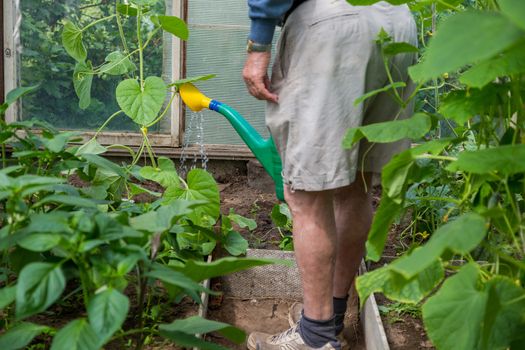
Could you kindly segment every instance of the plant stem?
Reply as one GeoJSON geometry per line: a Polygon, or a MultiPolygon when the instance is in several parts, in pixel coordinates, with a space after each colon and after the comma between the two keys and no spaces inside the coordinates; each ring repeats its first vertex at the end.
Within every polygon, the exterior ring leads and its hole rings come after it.
{"type": "Polygon", "coordinates": [[[118,115],[124,111],[120,110],[119,110],[106,119],[106,120],[102,125],[96,132],[92,139],[95,139],[100,133],[111,121],[113,119],[118,115]]]}
{"type": "Polygon", "coordinates": [[[129,51],[124,33],[123,27],[122,24],[121,17],[117,10],[117,7],[120,3],[120,1],[118,0],[116,2],[116,17],[119,33],[123,47],[125,53],[127,54],[130,52],[129,51]]]}
{"type": "Polygon", "coordinates": [[[171,105],[175,97],[175,93],[173,93],[165,109],[158,118],[157,118],[145,127],[149,128],[154,125],[158,122],[165,116],[171,105]]]}
{"type": "Polygon", "coordinates": [[[114,148],[121,148],[127,150],[130,154],[132,158],[134,158],[136,154],[131,147],[126,146],[121,144],[114,144],[106,147],[107,148],[109,149],[114,148]]]}
{"type": "MultiPolygon", "coordinates": [[[[139,264],[137,271],[137,275],[139,279],[138,312],[139,320],[138,318],[137,329],[143,330],[144,316],[143,314],[144,310],[144,301],[146,293],[146,284],[147,280],[146,277],[142,276],[142,270],[139,264]]],[[[138,350],[142,349],[143,345],[143,332],[138,332],[136,339],[136,345],[135,349],[138,350]]]]}
{"type": "Polygon", "coordinates": [[[83,32],[99,23],[109,20],[116,16],[116,14],[112,14],[112,15],[107,16],[92,22],[80,30],[83,32]]]}
{"type": "Polygon", "coordinates": [[[144,74],[143,53],[143,44],[141,34],[142,11],[142,7],[138,6],[137,21],[137,33],[138,43],[139,55],[140,83],[141,91],[143,91],[144,86],[143,81],[144,83],[144,74]]]}

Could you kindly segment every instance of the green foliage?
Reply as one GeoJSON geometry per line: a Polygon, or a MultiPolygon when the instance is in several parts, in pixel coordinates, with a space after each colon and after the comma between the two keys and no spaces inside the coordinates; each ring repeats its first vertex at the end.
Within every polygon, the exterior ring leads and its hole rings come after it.
{"type": "MultiPolygon", "coordinates": [[[[422,98],[428,122],[426,129],[417,122],[418,113],[401,125],[397,122],[381,123],[349,130],[345,142],[345,147],[351,147],[365,137],[371,142],[383,142],[411,138],[419,144],[393,157],[382,171],[382,198],[371,228],[367,244],[367,258],[376,261],[380,260],[390,227],[408,212],[413,219],[401,232],[398,241],[403,247],[399,257],[387,265],[359,277],[356,284],[362,303],[370,293],[379,292],[398,302],[413,304],[423,303],[422,314],[427,333],[437,349],[520,349],[525,342],[523,335],[525,308],[525,243],[523,234],[525,203],[523,198],[525,173],[524,135],[525,131],[525,100],[523,54],[525,50],[524,9],[523,2],[518,0],[478,1],[431,1],[410,3],[422,25],[430,31],[420,33],[423,54],[420,63],[410,68],[410,74],[421,90],[408,99],[422,98]],[[431,19],[439,22],[435,33],[431,19]],[[439,119],[438,129],[429,121],[439,119]],[[446,129],[448,137],[439,137],[446,129]],[[434,92],[430,99],[427,91],[434,92]]],[[[411,49],[403,44],[390,43],[387,33],[381,33],[378,39],[384,59],[411,49]]],[[[394,81],[385,89],[395,97],[394,81]]],[[[350,1],[354,4],[369,4],[377,1],[350,1]]],[[[409,101],[399,101],[402,108],[408,105],[409,101]]]]}

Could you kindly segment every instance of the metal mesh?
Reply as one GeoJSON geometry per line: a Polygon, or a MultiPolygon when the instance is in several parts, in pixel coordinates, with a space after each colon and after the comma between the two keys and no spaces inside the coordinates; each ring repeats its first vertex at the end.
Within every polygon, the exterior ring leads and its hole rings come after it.
{"type": "Polygon", "coordinates": [[[275,298],[297,300],[302,299],[302,293],[300,276],[295,261],[294,253],[275,250],[269,250],[249,249],[246,257],[290,260],[294,262],[293,267],[275,264],[256,267],[248,270],[236,273],[223,277],[225,295],[247,299],[256,298],[275,298]]]}

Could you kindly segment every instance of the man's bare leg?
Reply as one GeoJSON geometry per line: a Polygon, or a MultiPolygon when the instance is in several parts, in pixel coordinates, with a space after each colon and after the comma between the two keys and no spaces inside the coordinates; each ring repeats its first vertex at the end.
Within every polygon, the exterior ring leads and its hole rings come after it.
{"type": "Polygon", "coordinates": [[[309,192],[303,191],[292,191],[285,186],[285,198],[290,208],[293,219],[293,234],[295,255],[301,276],[303,289],[304,315],[310,319],[319,320],[326,320],[333,317],[333,281],[336,252],[336,229],[335,224],[332,191],[309,192]]]}
{"type": "Polygon", "coordinates": [[[336,227],[337,231],[337,247],[334,277],[333,296],[339,298],[346,298],[350,288],[358,269],[365,250],[365,244],[372,220],[373,214],[372,201],[372,197],[370,193],[371,185],[371,173],[365,173],[365,178],[367,182],[367,187],[365,187],[361,174],[357,174],[356,180],[349,186],[335,190],[333,195],[336,227]]]}

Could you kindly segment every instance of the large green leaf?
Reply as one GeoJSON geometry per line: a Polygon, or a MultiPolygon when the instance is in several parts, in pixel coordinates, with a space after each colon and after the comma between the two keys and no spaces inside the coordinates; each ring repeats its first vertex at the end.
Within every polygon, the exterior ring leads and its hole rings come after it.
{"type": "Polygon", "coordinates": [[[90,106],[91,100],[91,90],[93,78],[94,74],[92,65],[90,61],[88,61],[87,64],[83,62],[78,62],[76,63],[73,75],[73,83],[75,92],[79,99],[79,109],[85,109],[90,106]]]}
{"type": "Polygon", "coordinates": [[[373,220],[366,244],[366,252],[367,254],[366,259],[378,262],[381,257],[386,241],[390,227],[398,215],[402,212],[403,206],[395,202],[386,195],[383,195],[376,213],[373,220]]]}
{"type": "Polygon", "coordinates": [[[158,167],[146,166],[140,169],[140,175],[146,179],[154,181],[166,188],[170,186],[179,186],[180,182],[179,177],[172,160],[168,158],[164,157],[158,157],[158,167]]]}
{"type": "Polygon", "coordinates": [[[343,141],[343,145],[346,149],[351,147],[363,138],[366,138],[369,142],[382,143],[386,143],[398,141],[404,139],[418,139],[425,135],[430,129],[432,125],[430,117],[428,115],[421,113],[416,113],[415,115],[408,119],[377,123],[349,129],[343,141]]]}
{"type": "Polygon", "coordinates": [[[482,241],[486,234],[487,230],[486,220],[481,216],[473,212],[469,212],[460,216],[456,219],[447,223],[434,232],[427,243],[415,249],[408,255],[396,262],[392,267],[395,271],[403,275],[405,278],[410,279],[431,265],[440,258],[442,254],[448,251],[458,254],[467,254],[478,245],[482,241]]]}
{"type": "Polygon", "coordinates": [[[192,299],[200,303],[201,302],[200,297],[198,293],[203,292],[214,294],[213,292],[179,271],[177,271],[172,268],[159,264],[155,264],[151,270],[146,274],[149,277],[155,278],[169,285],[180,287],[181,289],[185,290],[192,299]]]}
{"type": "Polygon", "coordinates": [[[444,73],[456,70],[468,64],[488,59],[510,47],[520,39],[525,33],[507,19],[504,15],[494,12],[469,10],[454,15],[447,19],[439,26],[435,36],[430,41],[421,63],[410,68],[410,75],[416,82],[423,82],[435,78],[444,73]]]}
{"type": "Polygon", "coordinates": [[[191,214],[193,211],[195,206],[201,205],[205,202],[199,201],[175,200],[167,204],[162,206],[156,211],[151,211],[141,215],[131,218],[130,223],[133,228],[153,233],[163,232],[169,230],[175,223],[176,219],[191,214]]]}
{"type": "Polygon", "coordinates": [[[16,296],[16,318],[21,319],[27,317],[45,310],[59,298],[64,290],[65,286],[65,277],[59,265],[48,263],[36,262],[28,265],[23,268],[18,278],[16,296]]]}
{"type": "Polygon", "coordinates": [[[205,319],[199,316],[193,316],[188,318],[174,321],[170,324],[161,324],[159,328],[161,330],[161,334],[169,332],[181,332],[192,335],[197,334],[204,334],[216,331],[225,337],[239,344],[245,340],[245,333],[241,330],[225,323],[205,319]]]}
{"type": "Polygon", "coordinates": [[[457,161],[450,163],[446,170],[455,171],[463,171],[478,174],[485,174],[496,173],[505,176],[525,172],[525,145],[505,145],[492,148],[484,149],[476,151],[466,151],[459,154],[457,161]]]}
{"type": "Polygon", "coordinates": [[[479,349],[480,331],[488,295],[482,291],[480,284],[480,270],[475,264],[468,264],[461,269],[459,273],[447,279],[438,292],[428,300],[422,307],[424,323],[429,337],[438,349],[479,349]]]}
{"type": "Polygon", "coordinates": [[[183,267],[175,267],[175,269],[182,272],[186,276],[198,282],[211,278],[221,276],[240,271],[257,266],[266,265],[276,263],[285,264],[289,265],[290,261],[264,259],[244,258],[239,258],[230,257],[226,258],[222,258],[209,263],[189,259],[183,267]]]}
{"type": "Polygon", "coordinates": [[[170,16],[160,15],[158,18],[161,25],[164,30],[180,38],[180,39],[187,40],[189,36],[188,28],[186,24],[183,20],[179,18],[174,16],[170,16]]]}
{"type": "Polygon", "coordinates": [[[83,154],[82,157],[89,163],[97,167],[108,171],[113,174],[123,178],[127,178],[127,175],[124,169],[116,164],[107,159],[102,157],[95,154],[83,154]]]}
{"type": "Polygon", "coordinates": [[[55,336],[51,345],[51,350],[97,350],[100,348],[99,343],[99,339],[96,333],[86,319],[83,318],[74,320],[67,324],[66,326],[59,330],[55,336]]]}
{"type": "Polygon", "coordinates": [[[209,221],[202,216],[206,215],[216,221],[219,215],[220,196],[217,184],[211,174],[201,169],[193,169],[188,174],[185,188],[178,186],[171,186],[167,188],[164,194],[165,200],[169,202],[176,199],[197,200],[202,200],[208,203],[199,206],[194,209],[194,212],[189,214],[187,218],[191,219],[197,226],[209,221]]]}
{"type": "Polygon", "coordinates": [[[129,308],[129,299],[124,295],[118,291],[112,288],[109,288],[95,295],[93,299],[89,303],[87,309],[89,322],[93,330],[98,336],[100,346],[106,343],[117,330],[120,329],[126,318],[129,308]]]}
{"type": "Polygon", "coordinates": [[[100,73],[105,73],[111,75],[120,75],[129,73],[135,71],[136,67],[126,55],[119,51],[114,51],[107,55],[105,59],[107,63],[103,65],[100,69],[100,73]]]}
{"type": "Polygon", "coordinates": [[[235,231],[229,231],[226,235],[225,240],[224,238],[223,246],[231,255],[236,256],[243,254],[245,254],[248,247],[248,241],[244,238],[242,236],[239,232],[235,231]]]}
{"type": "Polygon", "coordinates": [[[147,125],[152,122],[156,118],[162,107],[166,97],[167,90],[166,85],[162,79],[154,76],[146,77],[142,88],[137,80],[133,79],[127,79],[118,84],[116,91],[116,99],[121,109],[136,123],[140,125],[147,125]]]}
{"type": "Polygon", "coordinates": [[[77,27],[76,25],[71,22],[67,21],[64,25],[62,36],[62,43],[67,53],[77,61],[80,62],[84,62],[87,57],[87,51],[82,41],[82,30],[77,27]]]}
{"type": "Polygon", "coordinates": [[[78,196],[64,195],[56,194],[54,195],[47,196],[38,202],[34,204],[34,207],[38,207],[47,204],[52,203],[56,203],[60,205],[66,205],[75,207],[88,208],[93,208],[93,209],[97,208],[97,203],[89,199],[83,198],[78,196]]]}
{"type": "Polygon", "coordinates": [[[22,322],[10,329],[6,332],[0,335],[0,349],[5,350],[16,350],[25,348],[34,338],[43,332],[49,330],[49,327],[26,322],[22,322]]]}
{"type": "Polygon", "coordinates": [[[481,337],[481,349],[485,350],[496,349],[507,349],[514,339],[519,339],[523,337],[523,331],[525,328],[525,290],[507,277],[501,276],[496,276],[487,283],[486,289],[488,296],[487,305],[483,325],[481,337]]]}
{"type": "Polygon", "coordinates": [[[499,77],[523,73],[525,72],[525,42],[521,41],[510,49],[501,54],[475,65],[466,72],[460,77],[460,81],[468,86],[480,88],[484,86],[499,77]]]}
{"type": "Polygon", "coordinates": [[[498,4],[503,14],[507,16],[514,24],[520,27],[525,31],[525,20],[524,22],[525,14],[525,2],[522,0],[498,0],[498,4]]]}
{"type": "Polygon", "coordinates": [[[383,293],[389,299],[407,303],[418,303],[431,292],[441,281],[444,277],[444,270],[440,261],[435,261],[433,264],[423,270],[415,276],[409,279],[406,279],[392,268],[392,264],[372,271],[360,276],[356,279],[356,287],[359,295],[361,306],[366,300],[372,293],[379,292],[383,293]]]}

